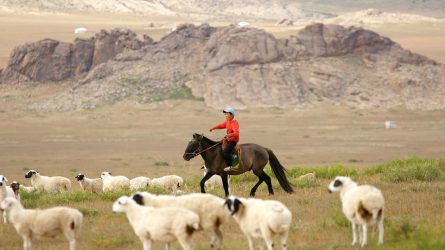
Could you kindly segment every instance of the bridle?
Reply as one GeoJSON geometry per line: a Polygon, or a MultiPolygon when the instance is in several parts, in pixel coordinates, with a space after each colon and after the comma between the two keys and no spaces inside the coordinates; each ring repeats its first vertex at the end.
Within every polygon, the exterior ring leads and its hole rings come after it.
{"type": "Polygon", "coordinates": [[[192,155],[191,159],[192,158],[193,158],[210,149],[217,146],[222,143],[221,141],[207,148],[200,151],[201,143],[203,137],[202,136],[198,142],[198,147],[191,153],[185,153],[183,154],[192,155]]]}

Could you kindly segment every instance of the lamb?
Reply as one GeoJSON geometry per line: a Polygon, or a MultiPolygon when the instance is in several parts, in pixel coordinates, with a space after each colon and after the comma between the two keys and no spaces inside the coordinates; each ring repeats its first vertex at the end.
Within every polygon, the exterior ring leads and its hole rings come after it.
{"type": "Polygon", "coordinates": [[[150,178],[142,176],[138,176],[140,177],[136,177],[130,180],[130,189],[135,190],[144,189],[149,187],[151,182],[150,178]]]}
{"type": "Polygon", "coordinates": [[[114,176],[109,172],[102,172],[101,174],[101,178],[103,182],[103,190],[104,192],[111,191],[115,191],[121,189],[125,189],[130,187],[130,181],[127,177],[123,176],[114,176]]]}
{"type": "Polygon", "coordinates": [[[164,207],[179,207],[187,209],[194,212],[199,215],[200,221],[200,227],[205,232],[210,235],[210,243],[212,248],[222,244],[223,236],[219,227],[229,219],[229,214],[223,207],[225,200],[210,194],[195,193],[177,196],[163,195],[156,195],[146,192],[137,192],[131,196],[138,204],[157,208],[164,207]]]}
{"type": "MultiPolygon", "coordinates": [[[[0,175],[0,202],[7,198],[8,197],[12,197],[16,198],[15,193],[12,188],[7,186],[6,183],[8,181],[6,177],[2,175],[0,175]]],[[[3,211],[3,221],[6,225],[8,222],[5,211],[4,213],[3,211]]]]}
{"type": "Polygon", "coordinates": [[[138,205],[134,200],[126,196],[121,196],[113,205],[113,212],[125,212],[130,223],[135,233],[142,242],[144,250],[150,250],[153,242],[162,242],[167,243],[167,249],[170,249],[169,243],[177,240],[184,250],[192,249],[193,244],[192,239],[193,234],[199,227],[199,216],[195,213],[179,207],[160,208],[146,207],[138,205]]]}
{"type": "MultiPolygon", "coordinates": [[[[213,175],[212,177],[208,179],[205,183],[205,187],[207,187],[211,189],[213,189],[216,187],[223,187],[222,178],[218,175],[213,175]]],[[[204,170],[204,176],[207,174],[208,170],[206,166],[204,165],[200,168],[204,170]]],[[[228,177],[229,191],[230,194],[230,174],[228,177]]]]}
{"type": "Polygon", "coordinates": [[[97,178],[93,179],[87,178],[84,174],[80,173],[74,178],[76,178],[80,185],[83,190],[88,191],[94,193],[101,193],[103,189],[103,183],[101,178],[97,178]]]}
{"type": "Polygon", "coordinates": [[[150,183],[150,184],[152,187],[156,187],[168,189],[172,191],[173,192],[177,191],[178,188],[182,187],[184,182],[182,177],[175,175],[166,175],[168,176],[164,176],[157,178],[153,178],[150,183]]]}
{"type": "MultiPolygon", "coordinates": [[[[280,237],[281,249],[287,249],[287,240],[292,218],[292,215],[288,208],[281,202],[272,200],[264,200],[252,198],[247,199],[231,196],[226,200],[225,205],[239,225],[241,230],[246,236],[248,240],[250,250],[254,250],[252,238],[262,238],[266,244],[269,250],[273,249],[273,237],[277,235],[280,237]]],[[[262,240],[260,244],[264,244],[262,240]]],[[[263,245],[261,245],[261,249],[263,249],[263,245]]]]}
{"type": "Polygon", "coordinates": [[[385,203],[384,198],[380,190],[375,187],[368,185],[359,185],[350,178],[342,176],[337,176],[334,181],[331,182],[328,188],[329,192],[340,192],[343,213],[352,224],[353,237],[352,244],[354,246],[357,242],[357,232],[360,225],[362,230],[362,234],[359,240],[359,244],[363,247],[367,244],[367,226],[377,223],[378,225],[378,245],[383,244],[384,228],[383,224],[384,216],[384,207],[385,203]]]}
{"type": "Polygon", "coordinates": [[[71,182],[68,178],[59,176],[41,176],[37,171],[33,170],[29,170],[25,176],[25,178],[30,178],[31,180],[31,184],[36,190],[40,191],[55,192],[59,192],[66,191],[71,188],[71,182]]]}
{"type": "Polygon", "coordinates": [[[23,248],[27,250],[32,248],[32,238],[37,237],[53,237],[62,234],[69,240],[69,250],[75,250],[76,242],[75,235],[81,226],[83,217],[82,213],[75,209],[66,207],[55,207],[43,210],[39,209],[24,209],[20,202],[12,197],[8,197],[4,201],[0,203],[0,208],[6,212],[8,221],[12,223],[17,232],[23,239],[23,248]]]}

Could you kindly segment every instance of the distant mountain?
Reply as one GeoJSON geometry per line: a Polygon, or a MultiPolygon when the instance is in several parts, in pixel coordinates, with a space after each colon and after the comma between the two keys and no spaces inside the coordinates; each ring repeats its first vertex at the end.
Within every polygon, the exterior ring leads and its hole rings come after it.
{"type": "Polygon", "coordinates": [[[252,19],[271,20],[279,20],[283,18],[287,18],[295,20],[313,18],[331,17],[334,15],[313,11],[309,11],[294,7],[293,5],[287,5],[280,0],[237,0],[225,1],[203,0],[110,0],[103,1],[78,0],[0,0],[0,10],[9,11],[35,11],[58,12],[99,12],[122,13],[130,13],[144,15],[159,15],[188,17],[193,19],[206,20],[238,20],[243,19],[248,20],[252,19]]]}
{"type": "Polygon", "coordinates": [[[296,5],[309,10],[314,10],[335,13],[337,14],[345,12],[349,12],[372,8],[379,9],[388,12],[399,12],[424,15],[436,17],[445,17],[445,0],[282,0],[288,3],[288,5],[296,5]]]}

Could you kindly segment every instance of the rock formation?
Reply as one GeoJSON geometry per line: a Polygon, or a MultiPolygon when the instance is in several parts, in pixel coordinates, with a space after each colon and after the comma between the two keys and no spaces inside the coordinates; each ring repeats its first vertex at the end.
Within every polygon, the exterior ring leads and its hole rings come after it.
{"type": "Polygon", "coordinates": [[[334,25],[312,24],[287,39],[278,39],[263,30],[247,27],[234,26],[215,28],[205,24],[198,26],[185,24],[179,27],[158,42],[153,42],[149,37],[140,42],[132,32],[102,32],[92,39],[72,44],[44,41],[16,49],[7,67],[1,73],[3,84],[16,81],[56,81],[75,77],[79,78],[77,86],[71,91],[60,93],[44,103],[35,104],[35,108],[49,110],[63,110],[94,107],[127,99],[133,99],[138,102],[149,102],[180,95],[188,86],[194,96],[203,98],[207,105],[220,108],[229,105],[240,107],[302,107],[324,101],[364,108],[386,108],[402,105],[412,109],[436,109],[445,107],[445,97],[444,66],[432,60],[404,49],[389,39],[371,31],[358,28],[334,25]],[[39,64],[44,63],[51,66],[42,68],[39,64]]]}

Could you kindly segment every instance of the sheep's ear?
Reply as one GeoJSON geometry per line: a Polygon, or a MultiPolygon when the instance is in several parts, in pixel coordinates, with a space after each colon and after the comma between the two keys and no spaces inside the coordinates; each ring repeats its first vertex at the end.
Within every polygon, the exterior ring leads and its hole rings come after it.
{"type": "Polygon", "coordinates": [[[339,180],[338,179],[336,180],[335,181],[333,185],[334,187],[338,187],[342,185],[343,183],[339,180]]]}
{"type": "Polygon", "coordinates": [[[7,182],[8,181],[6,177],[4,175],[3,177],[3,181],[7,182]]]}
{"type": "Polygon", "coordinates": [[[139,193],[137,193],[133,195],[132,198],[136,203],[142,206],[144,205],[144,201],[143,196],[139,193]]]}

